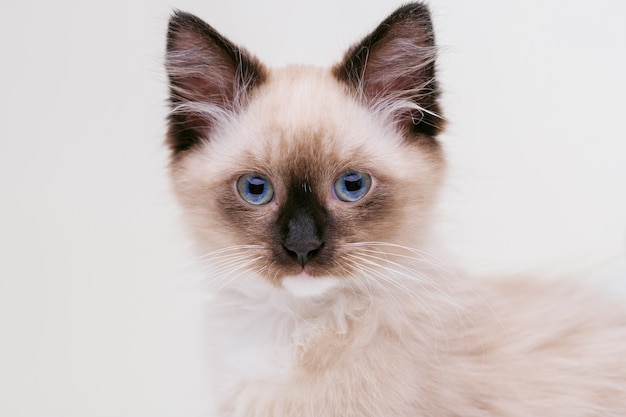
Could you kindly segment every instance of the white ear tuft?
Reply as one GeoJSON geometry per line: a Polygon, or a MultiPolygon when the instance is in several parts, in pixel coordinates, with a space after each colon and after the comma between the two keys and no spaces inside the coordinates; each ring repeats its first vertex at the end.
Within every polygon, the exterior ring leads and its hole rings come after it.
{"type": "Polygon", "coordinates": [[[264,81],[266,74],[265,69],[257,59],[222,36],[210,26],[195,16],[177,11],[170,20],[167,43],[166,66],[170,84],[171,94],[170,98],[171,106],[169,143],[175,155],[194,146],[202,137],[206,138],[214,125],[238,110],[245,102],[246,95],[253,88],[264,81]]]}
{"type": "Polygon", "coordinates": [[[437,53],[429,10],[424,4],[414,3],[399,8],[358,44],[354,45],[346,54],[343,61],[334,68],[334,75],[349,86],[359,98],[376,111],[389,117],[409,133],[433,138],[443,128],[443,120],[440,115],[438,100],[439,91],[435,78],[435,61],[437,53]]]}

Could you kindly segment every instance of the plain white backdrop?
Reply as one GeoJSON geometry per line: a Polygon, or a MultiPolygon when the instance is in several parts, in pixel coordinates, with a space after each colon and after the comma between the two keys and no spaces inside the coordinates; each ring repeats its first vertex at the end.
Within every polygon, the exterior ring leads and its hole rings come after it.
{"type": "MultiPolygon", "coordinates": [[[[357,41],[402,2],[398,1],[198,1],[23,1],[3,5],[0,23],[0,199],[0,416],[14,417],[211,416],[204,356],[202,284],[167,181],[167,152],[164,145],[167,88],[162,64],[168,15],[176,8],[193,12],[274,67],[292,62],[331,66],[351,43],[357,41]]],[[[626,288],[625,255],[626,226],[626,24],[626,3],[619,0],[526,2],[434,0],[430,2],[441,50],[440,74],[449,129],[442,138],[451,165],[441,216],[442,239],[473,274],[588,274],[615,288],[626,288]]]]}

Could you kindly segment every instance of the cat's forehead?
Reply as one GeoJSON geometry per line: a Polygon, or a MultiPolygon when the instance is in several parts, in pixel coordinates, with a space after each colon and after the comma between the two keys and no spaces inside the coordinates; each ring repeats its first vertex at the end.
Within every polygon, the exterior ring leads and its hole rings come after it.
{"type": "Polygon", "coordinates": [[[361,116],[366,116],[366,110],[360,106],[346,93],[345,88],[326,70],[312,67],[293,66],[272,71],[265,88],[259,89],[258,94],[250,104],[249,115],[259,121],[259,127],[267,133],[268,139],[278,141],[282,147],[292,144],[300,146],[308,144],[312,141],[317,141],[318,145],[330,146],[337,149],[354,147],[357,143],[350,143],[351,132],[358,133],[358,128],[352,132],[349,125],[354,123],[361,116]]]}
{"type": "Polygon", "coordinates": [[[251,99],[248,107],[235,123],[225,139],[238,148],[236,153],[258,163],[300,170],[306,166],[335,166],[339,169],[346,169],[362,163],[388,164],[388,158],[403,147],[402,137],[384,121],[378,121],[375,115],[347,93],[345,86],[336,80],[328,70],[311,67],[293,66],[272,71],[267,81],[251,99]]]}
{"type": "Polygon", "coordinates": [[[293,122],[301,125],[307,123],[307,118],[312,125],[318,117],[323,116],[325,121],[329,121],[329,112],[339,119],[342,115],[337,111],[350,112],[359,107],[347,92],[346,86],[335,78],[328,69],[309,66],[293,65],[288,67],[271,70],[264,86],[260,88],[254,104],[261,106],[263,111],[268,113],[268,120],[279,120],[282,124],[293,122]],[[275,115],[276,119],[270,118],[275,115]]]}

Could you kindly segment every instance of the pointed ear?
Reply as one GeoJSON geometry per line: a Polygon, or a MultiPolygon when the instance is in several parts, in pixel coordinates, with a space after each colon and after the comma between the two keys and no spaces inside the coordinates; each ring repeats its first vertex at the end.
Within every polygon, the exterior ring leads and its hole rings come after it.
{"type": "Polygon", "coordinates": [[[207,139],[213,127],[236,113],[245,103],[247,94],[255,87],[264,81],[267,72],[258,60],[223,37],[209,25],[193,15],[176,11],[169,22],[166,57],[166,67],[169,80],[171,112],[169,119],[168,141],[174,156],[193,147],[202,140],[207,139]]]}
{"type": "Polygon", "coordinates": [[[427,5],[412,3],[399,8],[385,20],[370,34],[347,51],[342,62],[335,66],[333,70],[335,77],[347,84],[364,103],[393,120],[409,137],[432,140],[443,127],[438,101],[439,90],[435,78],[435,66],[436,50],[433,29],[427,5]]]}

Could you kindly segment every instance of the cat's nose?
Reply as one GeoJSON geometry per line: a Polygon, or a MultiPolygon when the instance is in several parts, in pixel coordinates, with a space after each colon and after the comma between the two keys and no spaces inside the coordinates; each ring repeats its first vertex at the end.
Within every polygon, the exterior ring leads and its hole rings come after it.
{"type": "Polygon", "coordinates": [[[286,238],[283,243],[283,247],[289,256],[303,266],[318,254],[324,245],[324,242],[316,238],[300,239],[302,240],[286,238]]]}
{"type": "Polygon", "coordinates": [[[310,211],[301,209],[294,212],[290,220],[288,221],[287,226],[282,238],[282,245],[289,257],[296,261],[302,266],[318,255],[324,245],[319,226],[310,211]]]}

